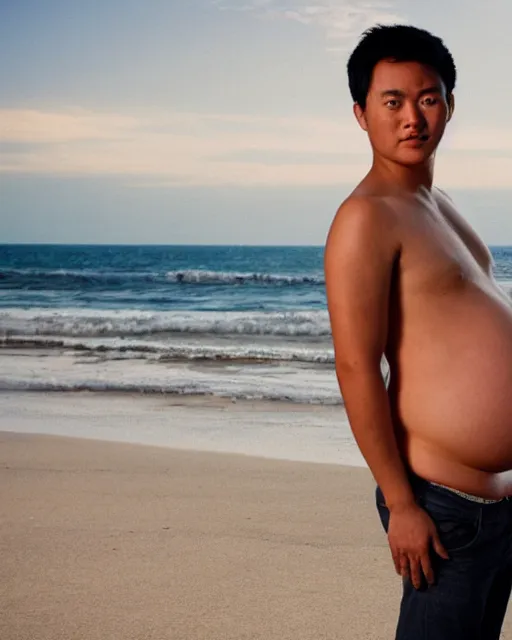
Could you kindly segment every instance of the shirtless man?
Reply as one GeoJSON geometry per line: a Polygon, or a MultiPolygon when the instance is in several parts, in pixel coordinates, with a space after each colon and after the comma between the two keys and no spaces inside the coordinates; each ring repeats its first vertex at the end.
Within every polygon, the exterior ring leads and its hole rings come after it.
{"type": "Polygon", "coordinates": [[[376,505],[387,535],[396,571],[403,577],[403,591],[396,637],[401,640],[498,640],[512,586],[512,463],[512,304],[493,279],[491,253],[445,193],[433,186],[434,154],[454,109],[453,91],[456,75],[453,58],[440,39],[418,28],[398,25],[367,30],[347,63],[356,120],[369,136],[374,161],[368,174],[341,206],[330,228],[325,251],[326,290],[336,359],[336,371],[354,437],[376,481],[376,505]],[[390,366],[390,383],[387,389],[379,367],[384,354],[390,366]]]}

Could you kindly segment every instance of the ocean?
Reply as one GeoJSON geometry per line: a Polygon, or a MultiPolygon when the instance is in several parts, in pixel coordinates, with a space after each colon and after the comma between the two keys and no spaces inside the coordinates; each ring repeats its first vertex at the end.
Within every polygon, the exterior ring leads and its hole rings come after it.
{"type": "MultiPolygon", "coordinates": [[[[323,247],[217,246],[0,245],[0,390],[78,390],[221,396],[236,399],[286,400],[296,403],[341,404],[335,372],[323,277],[323,247]]],[[[512,247],[490,247],[495,260],[495,278],[509,294],[512,290],[512,247]]]]}

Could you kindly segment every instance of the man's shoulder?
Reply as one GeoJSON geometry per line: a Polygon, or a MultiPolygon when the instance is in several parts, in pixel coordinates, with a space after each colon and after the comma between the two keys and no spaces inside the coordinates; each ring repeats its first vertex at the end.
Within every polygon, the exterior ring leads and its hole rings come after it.
{"type": "Polygon", "coordinates": [[[353,212],[357,211],[366,212],[376,211],[382,204],[379,202],[380,198],[372,194],[358,192],[354,191],[344,200],[343,200],[338,209],[338,212],[342,211],[345,212],[353,212]]]}
{"type": "Polygon", "coordinates": [[[354,191],[338,207],[330,228],[329,238],[351,232],[357,232],[365,236],[381,237],[391,231],[394,226],[391,221],[392,208],[386,198],[382,196],[354,191]]]}
{"type": "Polygon", "coordinates": [[[452,199],[442,190],[436,187],[436,201],[442,214],[459,236],[472,252],[477,260],[488,270],[495,263],[491,252],[484,241],[477,232],[463,216],[452,199]]]}

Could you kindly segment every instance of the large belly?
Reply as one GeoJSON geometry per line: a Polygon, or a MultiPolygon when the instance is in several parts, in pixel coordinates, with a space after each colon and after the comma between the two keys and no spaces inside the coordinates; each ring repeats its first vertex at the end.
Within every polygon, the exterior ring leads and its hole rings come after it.
{"type": "Polygon", "coordinates": [[[397,362],[397,376],[389,391],[399,423],[403,428],[404,441],[412,450],[420,443],[461,464],[476,469],[497,472],[512,469],[512,306],[498,296],[479,290],[472,290],[439,305],[431,305],[428,311],[409,323],[411,330],[405,331],[397,362]]]}

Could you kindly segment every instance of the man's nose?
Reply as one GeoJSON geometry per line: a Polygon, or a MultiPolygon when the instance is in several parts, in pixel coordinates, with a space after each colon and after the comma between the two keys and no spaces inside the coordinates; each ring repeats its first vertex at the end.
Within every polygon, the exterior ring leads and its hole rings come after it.
{"type": "Polygon", "coordinates": [[[420,107],[417,103],[411,101],[406,103],[402,111],[404,127],[408,129],[422,129],[425,124],[425,118],[423,113],[420,107]]]}

